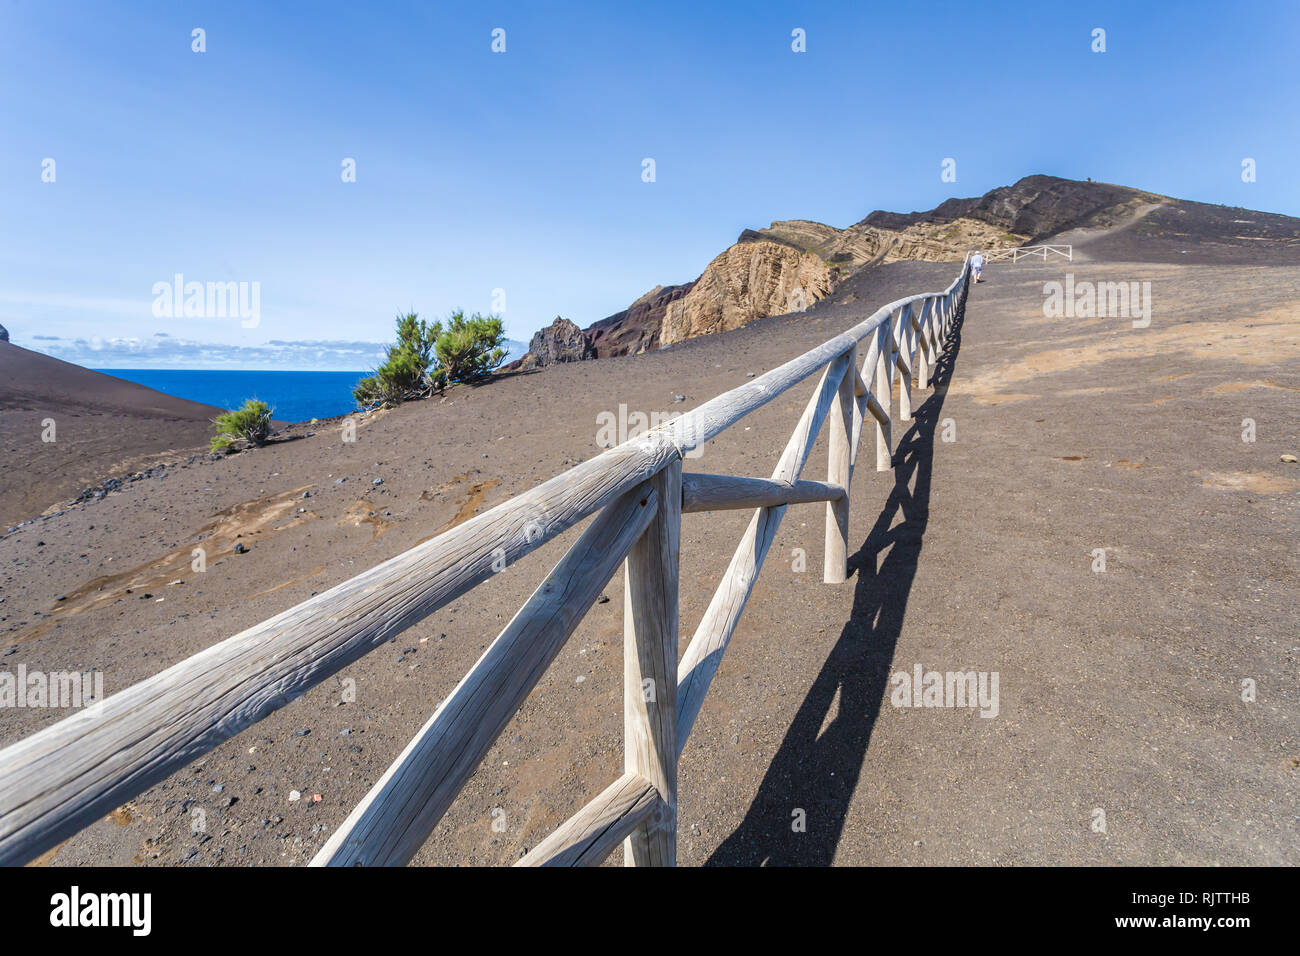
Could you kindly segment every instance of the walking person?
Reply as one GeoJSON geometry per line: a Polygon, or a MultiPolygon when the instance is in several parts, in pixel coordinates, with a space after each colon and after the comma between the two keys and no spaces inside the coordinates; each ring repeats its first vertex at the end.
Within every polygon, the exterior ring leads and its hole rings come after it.
{"type": "Polygon", "coordinates": [[[971,258],[970,263],[971,270],[974,282],[978,283],[982,281],[982,271],[984,263],[984,258],[981,252],[976,251],[971,258]]]}

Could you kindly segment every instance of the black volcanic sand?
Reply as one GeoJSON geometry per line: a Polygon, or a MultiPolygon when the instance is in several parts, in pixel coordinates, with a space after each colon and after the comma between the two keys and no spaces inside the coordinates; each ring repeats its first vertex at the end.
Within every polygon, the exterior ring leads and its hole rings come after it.
{"type": "Polygon", "coordinates": [[[1107,261],[1159,262],[1186,265],[1234,264],[1252,266],[1277,265],[1300,266],[1300,219],[1233,207],[1180,201],[1149,205],[1136,217],[1119,228],[1107,230],[1073,230],[1044,241],[1083,243],[1084,258],[1107,261]]]}
{"type": "MultiPolygon", "coordinates": [[[[916,395],[917,421],[896,431],[895,470],[875,473],[871,432],[865,433],[851,508],[855,574],[842,586],[821,584],[824,505],[791,506],[681,761],[680,859],[683,864],[904,863],[1265,864],[1300,863],[1300,709],[1295,678],[1300,468],[1278,458],[1300,450],[1300,269],[1093,262],[989,266],[935,389],[916,395]],[[1045,319],[1042,286],[1070,269],[1082,280],[1151,281],[1153,325],[1136,331],[1126,319],[1045,319]],[[889,706],[889,673],[914,668],[998,672],[1000,714],[889,706]],[[1256,421],[1257,441],[1242,442],[1242,419],[1256,421]],[[1253,704],[1240,699],[1245,678],[1259,687],[1253,704]],[[1106,573],[1093,572],[1094,549],[1106,549],[1106,573]],[[1090,830],[1097,808],[1106,812],[1106,833],[1090,830]]],[[[679,413],[784,362],[902,295],[946,286],[955,264],[899,263],[860,274],[815,308],[650,354],[544,369],[362,419],[355,444],[343,443],[336,423],[310,437],[218,461],[198,460],[0,538],[0,666],[103,671],[111,693],[291,606],[598,452],[597,414],[618,409],[679,413]],[[190,571],[191,548],[207,548],[207,572],[190,571]]],[[[333,678],[64,843],[43,862],[197,865],[306,863],[473,663],[572,539],[572,531],[346,669],[356,701],[333,678]],[[206,812],[206,832],[192,833],[193,809],[206,812]]],[[[416,859],[421,864],[509,864],[621,773],[622,619],[617,578],[552,665],[416,859]],[[494,807],[504,811],[505,832],[492,829],[494,807]]],[[[687,470],[769,475],[813,385],[806,381],[718,437],[687,470]]],[[[682,537],[683,642],[700,618],[749,514],[686,515],[682,537]]],[[[62,716],[55,711],[0,710],[0,740],[8,744],[62,716]]],[[[825,476],[824,439],[804,475],[825,476]]]]}
{"type": "Polygon", "coordinates": [[[204,452],[213,430],[211,419],[223,410],[182,399],[0,341],[0,531],[43,512],[102,481],[151,468],[180,456],[204,452]],[[54,422],[53,441],[43,441],[50,419],[54,422]]]}

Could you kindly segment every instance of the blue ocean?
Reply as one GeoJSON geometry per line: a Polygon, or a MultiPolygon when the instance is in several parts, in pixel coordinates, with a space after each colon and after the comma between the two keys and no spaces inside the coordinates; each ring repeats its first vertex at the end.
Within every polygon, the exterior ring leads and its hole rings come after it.
{"type": "Polygon", "coordinates": [[[227,409],[237,408],[248,398],[260,399],[272,407],[274,420],[299,421],[343,415],[357,409],[350,390],[368,372],[308,371],[118,369],[97,369],[97,371],[146,386],[174,396],[227,409]]]}

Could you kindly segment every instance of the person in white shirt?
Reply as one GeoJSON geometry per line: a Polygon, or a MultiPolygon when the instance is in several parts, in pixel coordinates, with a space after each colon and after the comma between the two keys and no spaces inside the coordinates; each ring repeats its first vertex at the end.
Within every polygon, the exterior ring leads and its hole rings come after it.
{"type": "Polygon", "coordinates": [[[977,283],[982,281],[982,271],[984,263],[984,259],[981,252],[977,251],[972,257],[970,261],[970,265],[973,278],[973,281],[977,283]]]}

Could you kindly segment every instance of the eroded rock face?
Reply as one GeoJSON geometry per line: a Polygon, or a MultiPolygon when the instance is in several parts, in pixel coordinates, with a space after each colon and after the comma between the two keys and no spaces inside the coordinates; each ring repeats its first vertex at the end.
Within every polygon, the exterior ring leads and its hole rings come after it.
{"type": "Polygon", "coordinates": [[[737,328],[756,318],[802,310],[830,293],[835,281],[832,266],[817,254],[802,251],[793,245],[764,238],[751,240],[736,243],[714,259],[686,295],[668,304],[659,335],[660,345],[666,345],[696,336],[737,328]]]}
{"type": "Polygon", "coordinates": [[[659,336],[659,345],[666,345],[699,335],[732,329],[758,318],[800,311],[829,294],[839,280],[865,265],[903,260],[960,261],[967,250],[1020,244],[1027,236],[1008,232],[1002,226],[967,216],[940,222],[896,216],[889,227],[870,224],[869,219],[842,230],[815,221],[796,220],[775,222],[765,229],[743,231],[738,242],[712,261],[688,293],[667,305],[659,336]]]}
{"type": "Polygon", "coordinates": [[[544,365],[585,360],[595,358],[596,352],[588,336],[573,321],[557,316],[550,326],[544,328],[535,333],[530,342],[529,353],[533,360],[531,364],[544,365]]]}
{"type": "Polygon", "coordinates": [[[901,225],[897,229],[866,225],[867,220],[842,230],[819,223],[804,221],[777,221],[761,231],[746,230],[741,241],[767,239],[786,243],[803,251],[815,253],[840,271],[849,272],[862,265],[906,260],[941,261],[960,261],[967,250],[1014,244],[1027,238],[979,220],[964,217],[941,223],[922,221],[901,225]]]}
{"type": "Polygon", "coordinates": [[[639,298],[627,309],[594,323],[586,331],[599,358],[640,353],[653,350],[659,346],[662,324],[669,305],[687,295],[694,286],[693,282],[680,285],[657,286],[639,298]]]}
{"type": "Polygon", "coordinates": [[[0,324],[0,341],[7,342],[9,341],[9,335],[6,329],[0,324]]]}

